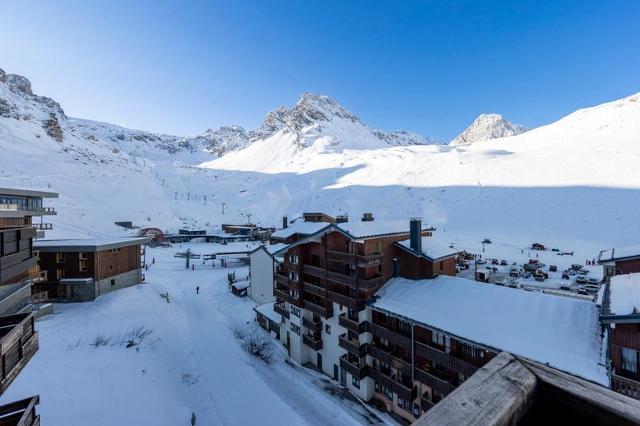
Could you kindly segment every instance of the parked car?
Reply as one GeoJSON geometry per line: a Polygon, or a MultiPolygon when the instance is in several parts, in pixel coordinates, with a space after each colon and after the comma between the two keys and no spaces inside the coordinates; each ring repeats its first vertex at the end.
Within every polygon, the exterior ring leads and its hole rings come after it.
{"type": "Polygon", "coordinates": [[[577,274],[585,276],[589,273],[589,271],[582,269],[577,271],[577,274]]]}
{"type": "Polygon", "coordinates": [[[492,265],[498,265],[499,263],[498,259],[492,259],[491,262],[492,265]]]}
{"type": "Polygon", "coordinates": [[[581,275],[576,277],[575,282],[578,284],[585,284],[587,283],[587,279],[583,276],[582,277],[581,275]]]}
{"type": "Polygon", "coordinates": [[[535,281],[541,282],[545,280],[545,278],[543,274],[537,273],[533,275],[535,276],[534,277],[535,281]]]}
{"type": "Polygon", "coordinates": [[[549,271],[553,272],[557,272],[557,270],[558,270],[556,265],[550,265],[549,267],[549,271]]]}
{"type": "Polygon", "coordinates": [[[597,285],[592,285],[588,284],[581,287],[589,293],[597,293],[599,288],[597,285]]]}
{"type": "Polygon", "coordinates": [[[571,267],[572,270],[577,271],[582,269],[582,265],[580,264],[572,264],[571,267]]]}
{"type": "Polygon", "coordinates": [[[517,268],[512,268],[510,272],[510,276],[516,278],[520,276],[520,270],[517,268]]]}
{"type": "Polygon", "coordinates": [[[570,283],[565,281],[562,281],[560,285],[560,289],[565,290],[570,290],[571,288],[570,283]]]}
{"type": "Polygon", "coordinates": [[[507,261],[503,259],[500,261],[500,265],[504,266],[508,265],[507,261]]]}
{"type": "Polygon", "coordinates": [[[535,264],[528,263],[523,265],[523,269],[528,272],[535,272],[538,268],[536,264],[535,264]]]}
{"type": "Polygon", "coordinates": [[[592,277],[587,279],[587,283],[590,285],[594,285],[597,286],[599,285],[599,281],[597,279],[592,277]]]}
{"type": "Polygon", "coordinates": [[[585,289],[581,287],[577,289],[577,293],[583,295],[587,295],[589,294],[586,289],[585,289]]]}
{"type": "Polygon", "coordinates": [[[484,259],[477,259],[476,262],[476,264],[482,265],[487,263],[486,262],[484,259]]]}
{"type": "Polygon", "coordinates": [[[561,278],[564,280],[568,280],[570,279],[570,275],[568,273],[564,272],[563,273],[561,278]]]}

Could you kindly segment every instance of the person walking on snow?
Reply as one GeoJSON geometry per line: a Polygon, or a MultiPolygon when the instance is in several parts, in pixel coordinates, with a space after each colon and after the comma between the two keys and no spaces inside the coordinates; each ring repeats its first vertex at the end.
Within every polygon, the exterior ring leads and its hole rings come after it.
{"type": "Polygon", "coordinates": [[[196,289],[196,294],[199,294],[199,286],[197,286],[196,289]]]}

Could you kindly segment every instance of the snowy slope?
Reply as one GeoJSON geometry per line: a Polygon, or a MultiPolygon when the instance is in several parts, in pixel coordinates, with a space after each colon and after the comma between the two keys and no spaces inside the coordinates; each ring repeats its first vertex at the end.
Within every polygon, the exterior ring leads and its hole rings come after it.
{"type": "Polygon", "coordinates": [[[512,123],[499,114],[482,114],[476,118],[472,124],[454,139],[450,143],[450,145],[457,145],[474,143],[488,140],[517,135],[528,131],[524,126],[512,123]]]}
{"type": "Polygon", "coordinates": [[[405,132],[387,133],[369,127],[330,98],[307,94],[292,108],[281,107],[268,114],[260,128],[248,131],[233,126],[220,130],[235,148],[220,158],[204,143],[192,139],[181,145],[179,138],[120,128],[109,124],[66,118],[58,104],[14,88],[24,84],[4,76],[0,88],[0,186],[44,187],[61,192],[61,199],[53,201],[60,214],[52,219],[55,227],[50,236],[111,235],[120,232],[111,222],[128,219],[141,226],[155,226],[174,231],[183,225],[210,228],[222,222],[245,221],[250,213],[252,220],[265,225],[278,225],[283,214],[292,218],[307,210],[321,210],[332,214],[347,213],[356,218],[363,212],[373,212],[376,218],[405,220],[410,216],[422,216],[425,221],[466,241],[502,236],[505,243],[523,246],[542,239],[568,249],[584,247],[588,258],[602,248],[636,244],[640,237],[637,230],[640,180],[640,94],[578,111],[550,124],[516,136],[457,146],[419,143],[430,142],[405,132]],[[53,115],[64,132],[59,142],[48,136],[46,123],[53,115]]]}

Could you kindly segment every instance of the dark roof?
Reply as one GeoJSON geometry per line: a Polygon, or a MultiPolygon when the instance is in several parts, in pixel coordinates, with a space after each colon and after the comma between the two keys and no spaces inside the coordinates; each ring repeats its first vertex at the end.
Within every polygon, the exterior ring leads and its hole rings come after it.
{"type": "Polygon", "coordinates": [[[58,198],[58,193],[45,191],[31,190],[12,188],[0,188],[0,194],[5,195],[21,196],[30,197],[54,198],[58,198]]]}

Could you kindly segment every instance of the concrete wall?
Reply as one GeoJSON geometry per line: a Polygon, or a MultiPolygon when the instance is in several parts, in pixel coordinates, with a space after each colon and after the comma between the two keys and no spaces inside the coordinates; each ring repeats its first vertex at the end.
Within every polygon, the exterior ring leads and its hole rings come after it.
{"type": "Polygon", "coordinates": [[[261,304],[274,301],[273,286],[274,262],[272,257],[264,250],[260,249],[250,255],[250,280],[251,284],[248,293],[250,298],[258,304],[261,304]]]}
{"type": "Polygon", "coordinates": [[[97,292],[96,297],[109,292],[115,290],[138,284],[142,281],[142,269],[136,269],[134,270],[117,275],[106,278],[97,282],[97,292]]]}

